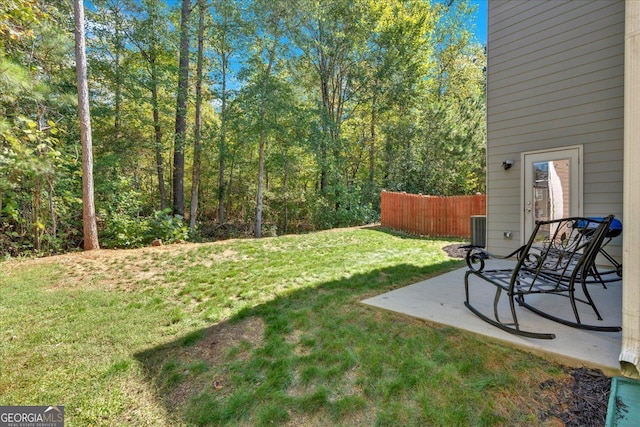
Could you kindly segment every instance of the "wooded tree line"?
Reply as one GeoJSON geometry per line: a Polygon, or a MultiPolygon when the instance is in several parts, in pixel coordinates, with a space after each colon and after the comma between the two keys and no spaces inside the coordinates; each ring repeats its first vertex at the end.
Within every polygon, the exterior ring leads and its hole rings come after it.
{"type": "MultiPolygon", "coordinates": [[[[366,223],[378,219],[380,189],[439,195],[470,194],[484,191],[485,127],[485,48],[472,40],[469,1],[389,0],[183,0],[179,2],[152,0],[95,0],[86,8],[88,69],[93,134],[95,197],[101,243],[108,247],[127,247],[147,244],[152,240],[202,239],[242,231],[259,236],[366,223]]],[[[65,251],[82,245],[81,163],[73,41],[73,11],[67,1],[7,0],[0,7],[0,253],[65,251]]]]}

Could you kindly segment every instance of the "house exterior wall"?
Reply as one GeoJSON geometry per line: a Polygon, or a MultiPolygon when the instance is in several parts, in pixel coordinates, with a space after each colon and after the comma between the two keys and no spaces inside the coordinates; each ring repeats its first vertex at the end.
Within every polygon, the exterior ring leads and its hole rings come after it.
{"type": "MultiPolygon", "coordinates": [[[[624,68],[625,5],[624,0],[564,1],[489,0],[489,13],[487,64],[487,248],[494,253],[506,253],[517,248],[528,236],[522,236],[522,152],[583,145],[583,196],[580,209],[585,216],[601,216],[612,213],[623,222],[624,68]],[[507,159],[516,161],[511,169],[504,171],[501,163],[507,159]],[[503,231],[512,231],[512,240],[504,240],[503,231]]],[[[616,238],[607,249],[614,256],[621,257],[621,238],[616,238]]]]}

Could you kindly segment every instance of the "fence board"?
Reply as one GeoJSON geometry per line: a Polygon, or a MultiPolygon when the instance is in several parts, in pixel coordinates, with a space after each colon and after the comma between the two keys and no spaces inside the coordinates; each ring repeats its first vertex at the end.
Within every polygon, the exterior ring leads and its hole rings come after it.
{"type": "Polygon", "coordinates": [[[448,237],[471,238],[470,216],[475,215],[486,215],[486,195],[458,196],[441,197],[382,191],[381,196],[381,222],[383,226],[401,230],[417,234],[438,237],[448,237]]]}

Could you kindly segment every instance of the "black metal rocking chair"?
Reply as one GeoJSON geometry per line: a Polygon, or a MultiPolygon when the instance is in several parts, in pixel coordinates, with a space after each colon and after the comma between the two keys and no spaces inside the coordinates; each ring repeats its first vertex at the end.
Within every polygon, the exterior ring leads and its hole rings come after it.
{"type": "Polygon", "coordinates": [[[524,307],[541,316],[568,326],[596,331],[615,332],[622,330],[619,326],[604,326],[585,324],[581,322],[576,303],[586,304],[592,308],[598,320],[603,320],[587,288],[587,283],[594,283],[592,275],[595,265],[595,261],[614,217],[611,215],[605,218],[582,218],[576,217],[537,222],[534,231],[530,237],[528,243],[509,255],[502,257],[493,255],[481,248],[471,248],[467,254],[466,261],[469,268],[465,275],[465,306],[485,321],[510,333],[532,338],[554,339],[556,334],[527,331],[520,328],[516,312],[516,304],[524,307]],[[477,277],[495,286],[496,290],[493,303],[494,318],[487,316],[471,304],[469,288],[471,277],[477,277]],[[550,294],[568,297],[575,320],[569,320],[546,312],[543,307],[535,306],[526,301],[525,297],[532,294],[550,294]],[[508,259],[516,257],[516,267],[509,269],[485,269],[486,260],[491,258],[508,259]],[[503,291],[508,296],[511,321],[507,322],[500,321],[498,306],[503,291]],[[576,285],[581,287],[584,298],[576,297],[576,285]]]}

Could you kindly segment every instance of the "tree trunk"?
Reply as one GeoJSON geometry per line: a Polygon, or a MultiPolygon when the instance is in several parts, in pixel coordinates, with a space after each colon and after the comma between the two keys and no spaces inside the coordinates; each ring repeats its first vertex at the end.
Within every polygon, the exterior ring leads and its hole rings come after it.
{"type": "Polygon", "coordinates": [[[263,203],[264,160],[264,156],[266,137],[266,132],[264,128],[264,119],[266,115],[265,107],[261,107],[260,115],[260,119],[263,125],[260,131],[259,152],[259,163],[258,180],[256,214],[256,221],[254,234],[256,238],[261,238],[263,203]]]}
{"type": "Polygon", "coordinates": [[[167,206],[167,199],[164,178],[164,165],[162,149],[162,134],[159,115],[158,92],[158,80],[156,59],[154,55],[150,60],[151,72],[151,86],[152,98],[153,120],[154,134],[155,152],[157,176],[161,210],[164,210],[167,206]]]}
{"type": "Polygon", "coordinates": [[[259,166],[257,196],[255,235],[256,239],[261,237],[263,205],[264,169],[264,163],[266,139],[266,128],[265,124],[266,112],[266,104],[268,84],[272,67],[275,60],[276,50],[278,45],[279,29],[280,20],[278,16],[274,21],[273,41],[273,45],[269,54],[269,59],[263,80],[261,94],[260,119],[259,156],[259,166]]]}
{"type": "Polygon", "coordinates": [[[204,20],[206,4],[204,0],[198,0],[198,3],[200,11],[198,27],[198,46],[197,61],[196,84],[195,118],[194,141],[194,153],[192,177],[192,185],[190,211],[190,229],[193,230],[196,224],[198,201],[198,193],[200,177],[201,159],[201,119],[202,97],[203,64],[204,48],[204,20]]]}
{"type": "Polygon", "coordinates": [[[32,223],[33,229],[33,243],[35,251],[40,251],[41,247],[40,240],[40,229],[39,225],[40,221],[40,215],[39,213],[41,201],[40,190],[40,184],[39,179],[40,178],[36,177],[33,194],[33,219],[32,223]]]}
{"type": "MultiPolygon", "coordinates": [[[[231,192],[231,189],[233,189],[234,181],[234,172],[236,169],[235,165],[236,157],[231,157],[231,163],[227,169],[229,170],[229,176],[225,186],[227,192],[231,192]]],[[[225,212],[232,212],[232,201],[230,197],[226,197],[226,208],[225,212]]],[[[239,167],[237,169],[241,177],[241,171],[239,167]]]]}
{"type": "Polygon", "coordinates": [[[114,107],[115,108],[114,115],[114,134],[117,150],[123,149],[119,145],[121,133],[121,115],[122,93],[122,80],[120,68],[121,41],[120,12],[118,5],[116,5],[114,9],[115,20],[114,37],[115,46],[114,71],[115,82],[114,107]]]}
{"type": "Polygon", "coordinates": [[[184,215],[184,167],[185,157],[184,153],[186,136],[186,128],[189,64],[189,29],[190,7],[190,0],[182,0],[179,70],[178,91],[177,96],[174,153],[173,182],[173,214],[184,215]]]}
{"type": "MultiPolygon", "coordinates": [[[[377,97],[374,91],[372,102],[371,118],[370,133],[369,160],[369,173],[368,182],[370,191],[372,196],[374,185],[375,157],[376,137],[376,132],[377,116],[376,111],[377,107],[376,103],[377,97]]],[[[374,85],[374,90],[378,90],[377,89],[374,85]]]]}
{"type": "Polygon", "coordinates": [[[393,145],[390,136],[387,134],[385,141],[385,166],[383,176],[383,180],[385,188],[389,188],[391,184],[391,172],[393,165],[393,145]]]}
{"type": "Polygon", "coordinates": [[[74,0],[75,36],[75,49],[78,95],[78,111],[82,148],[82,178],[83,200],[83,220],[84,250],[90,250],[99,249],[99,245],[94,201],[93,172],[92,141],[87,74],[86,47],[84,26],[85,22],[83,0],[74,0]]]}
{"type": "Polygon", "coordinates": [[[289,172],[288,143],[280,143],[284,147],[283,160],[284,173],[283,180],[283,189],[282,189],[284,196],[284,223],[283,228],[284,234],[287,234],[289,230],[289,213],[288,190],[289,172]]]}
{"type": "Polygon", "coordinates": [[[226,103],[227,99],[226,84],[227,60],[226,53],[222,52],[222,89],[220,143],[219,146],[219,165],[218,188],[218,223],[222,225],[225,221],[225,210],[224,206],[225,190],[224,173],[225,175],[226,143],[226,103]]]}
{"type": "MultiPolygon", "coordinates": [[[[341,154],[339,144],[341,133],[346,86],[346,76],[340,64],[341,59],[338,57],[329,57],[325,52],[323,47],[320,47],[318,61],[316,65],[320,79],[320,87],[324,118],[323,139],[320,152],[321,156],[321,192],[325,192],[328,182],[329,156],[330,152],[334,158],[330,159],[337,164],[340,160],[341,154]],[[330,143],[331,147],[327,147],[330,143]]],[[[318,41],[322,41],[320,37],[318,41]]]]}
{"type": "MultiPolygon", "coordinates": [[[[52,225],[52,235],[54,239],[57,237],[57,220],[54,199],[54,190],[53,177],[49,176],[47,181],[48,183],[48,199],[50,214],[52,225]]],[[[1,205],[0,208],[1,211],[1,205]]]]}
{"type": "Polygon", "coordinates": [[[158,91],[159,81],[157,60],[158,58],[157,48],[158,42],[155,36],[150,43],[148,50],[147,50],[133,38],[133,43],[137,45],[139,50],[149,65],[150,83],[152,112],[154,135],[154,146],[160,205],[161,210],[165,210],[167,206],[167,194],[165,185],[163,152],[162,135],[162,130],[160,122],[159,100],[158,91]]]}

